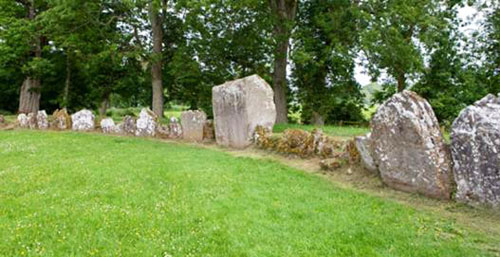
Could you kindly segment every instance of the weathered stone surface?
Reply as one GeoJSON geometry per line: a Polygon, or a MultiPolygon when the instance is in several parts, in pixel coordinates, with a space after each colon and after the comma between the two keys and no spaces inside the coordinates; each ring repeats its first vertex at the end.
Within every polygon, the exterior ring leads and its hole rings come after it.
{"type": "Polygon", "coordinates": [[[102,120],[101,119],[100,126],[103,133],[116,133],[117,131],[117,127],[114,122],[112,118],[106,118],[102,120]]]}
{"type": "Polygon", "coordinates": [[[379,107],[371,122],[374,159],[379,169],[383,182],[389,186],[399,190],[410,192],[416,192],[430,197],[442,199],[449,199],[452,190],[451,185],[451,160],[449,152],[444,142],[437,119],[429,103],[412,91],[404,91],[395,95],[379,107]]]}
{"type": "Polygon", "coordinates": [[[183,139],[190,141],[203,141],[203,131],[207,116],[203,111],[193,111],[189,110],[191,111],[186,111],[181,113],[181,124],[183,131],[183,139]]]}
{"type": "Polygon", "coordinates": [[[151,110],[144,108],[140,111],[139,117],[136,122],[136,128],[135,135],[138,136],[154,137],[156,135],[157,117],[151,110]]]}
{"type": "Polygon", "coordinates": [[[156,135],[156,136],[160,138],[165,139],[169,138],[170,134],[169,126],[161,124],[157,124],[156,135]]]}
{"type": "Polygon", "coordinates": [[[136,119],[133,117],[128,115],[123,118],[122,129],[124,134],[135,135],[136,129],[136,119]]]}
{"type": "Polygon", "coordinates": [[[457,186],[456,200],[474,205],[486,205],[496,207],[500,206],[500,96],[496,97],[490,94],[474,104],[464,109],[453,123],[451,133],[451,150],[454,163],[454,175],[457,186]]]}
{"type": "Polygon", "coordinates": [[[72,124],[71,117],[65,108],[62,108],[64,109],[53,111],[55,112],[51,115],[53,120],[51,123],[51,127],[58,130],[65,130],[70,128],[72,124]]]}
{"type": "Polygon", "coordinates": [[[95,117],[93,113],[89,110],[85,109],[71,115],[72,123],[72,130],[77,131],[89,131],[94,130],[95,126],[95,117]]]}
{"type": "Polygon", "coordinates": [[[206,120],[205,124],[204,122],[203,133],[203,140],[206,140],[211,141],[215,139],[215,130],[213,120],[206,120]]]}
{"type": "Polygon", "coordinates": [[[26,114],[22,113],[18,115],[17,120],[18,126],[21,128],[28,128],[28,118],[26,114]]]}
{"type": "Polygon", "coordinates": [[[183,134],[183,130],[180,123],[179,123],[177,118],[176,117],[172,117],[170,118],[169,129],[169,138],[175,139],[177,138],[181,138],[183,134]]]}
{"type": "Polygon", "coordinates": [[[360,155],[361,161],[362,166],[367,170],[373,172],[377,172],[377,168],[374,161],[373,156],[372,150],[371,133],[366,134],[368,135],[363,136],[359,136],[355,138],[355,141],[356,147],[360,155]]]}
{"type": "Polygon", "coordinates": [[[213,87],[212,92],[212,99],[214,115],[216,142],[220,145],[237,148],[244,148],[251,144],[255,129],[258,125],[272,129],[274,125],[276,117],[276,111],[271,87],[261,78],[257,75],[253,75],[239,80],[231,81],[219,86],[213,87]]]}
{"type": "Polygon", "coordinates": [[[27,115],[28,127],[31,129],[36,129],[37,127],[37,121],[36,119],[37,117],[35,113],[30,113],[27,115]]]}
{"type": "Polygon", "coordinates": [[[283,134],[281,139],[277,145],[277,151],[283,154],[289,154],[298,156],[304,158],[310,157],[315,153],[314,135],[306,131],[298,129],[286,129],[283,134]]]}
{"type": "Polygon", "coordinates": [[[45,110],[43,110],[37,112],[36,120],[38,129],[45,130],[49,128],[48,116],[45,110]]]}

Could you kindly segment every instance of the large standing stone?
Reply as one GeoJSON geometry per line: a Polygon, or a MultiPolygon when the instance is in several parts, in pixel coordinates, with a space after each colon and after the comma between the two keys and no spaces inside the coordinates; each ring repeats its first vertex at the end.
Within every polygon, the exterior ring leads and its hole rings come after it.
{"type": "Polygon", "coordinates": [[[102,120],[101,120],[100,124],[102,132],[105,133],[115,133],[118,131],[117,127],[114,122],[112,118],[106,118],[102,120]]]}
{"type": "Polygon", "coordinates": [[[169,129],[169,138],[175,139],[178,138],[182,137],[183,133],[183,130],[180,123],[179,123],[177,118],[176,117],[172,117],[170,118],[169,129]]]}
{"type": "Polygon", "coordinates": [[[49,128],[48,116],[45,110],[41,110],[43,111],[38,111],[36,118],[37,125],[38,129],[45,130],[49,128]]]}
{"type": "Polygon", "coordinates": [[[94,114],[89,110],[84,109],[72,115],[71,114],[72,124],[72,129],[76,131],[88,131],[93,130],[95,126],[95,121],[94,123],[95,118],[94,114]]]}
{"type": "Polygon", "coordinates": [[[19,114],[17,118],[18,126],[21,128],[28,128],[28,118],[26,114],[22,113],[20,114],[19,114]]]}
{"type": "Polygon", "coordinates": [[[463,110],[453,124],[451,134],[451,143],[452,155],[454,163],[454,174],[457,186],[456,200],[474,205],[481,204],[495,207],[500,205],[500,94],[498,98],[492,95],[488,95],[473,105],[468,107],[463,110]]]}
{"type": "Polygon", "coordinates": [[[404,91],[395,95],[379,107],[372,120],[372,138],[374,159],[379,169],[382,180],[389,186],[402,191],[415,192],[435,198],[449,199],[451,192],[451,164],[449,152],[444,142],[437,119],[429,103],[412,91],[404,91]]]}
{"type": "Polygon", "coordinates": [[[133,117],[128,115],[124,117],[123,121],[122,126],[121,126],[124,133],[132,135],[135,135],[136,129],[136,119],[133,117]]]}
{"type": "Polygon", "coordinates": [[[260,125],[271,130],[274,125],[276,117],[276,111],[271,87],[261,78],[257,75],[253,75],[242,79],[231,81],[219,86],[212,88],[212,97],[214,116],[216,140],[219,145],[237,148],[243,148],[249,146],[252,142],[252,138],[256,127],[260,125]]]}
{"type": "Polygon", "coordinates": [[[206,123],[207,115],[202,111],[186,111],[181,113],[181,125],[183,129],[183,139],[191,141],[203,141],[203,132],[205,121],[206,123]]]}
{"type": "Polygon", "coordinates": [[[156,133],[157,120],[157,116],[150,110],[145,108],[143,108],[140,113],[138,118],[136,122],[136,128],[135,135],[138,136],[147,136],[154,137],[156,133]]]}
{"type": "Polygon", "coordinates": [[[376,172],[377,170],[374,159],[373,158],[372,148],[371,135],[369,132],[367,135],[363,136],[359,136],[355,138],[355,141],[356,147],[360,155],[361,163],[364,168],[372,172],[376,172]]]}
{"type": "Polygon", "coordinates": [[[51,123],[51,127],[58,130],[65,130],[70,128],[72,123],[71,118],[66,109],[67,108],[62,108],[64,109],[54,111],[52,115],[53,120],[51,123]]]}

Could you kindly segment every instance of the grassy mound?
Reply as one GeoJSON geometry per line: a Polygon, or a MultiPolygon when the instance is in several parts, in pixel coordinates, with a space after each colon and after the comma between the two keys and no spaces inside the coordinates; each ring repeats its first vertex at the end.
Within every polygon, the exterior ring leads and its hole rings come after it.
{"type": "Polygon", "coordinates": [[[495,252],[488,250],[489,245],[498,245],[498,241],[491,236],[468,230],[451,220],[442,218],[390,201],[350,190],[340,189],[320,177],[287,167],[276,162],[234,157],[222,152],[173,143],[158,142],[145,139],[86,134],[47,132],[10,131],[0,133],[0,255],[13,256],[308,256],[494,256],[495,252]]]}

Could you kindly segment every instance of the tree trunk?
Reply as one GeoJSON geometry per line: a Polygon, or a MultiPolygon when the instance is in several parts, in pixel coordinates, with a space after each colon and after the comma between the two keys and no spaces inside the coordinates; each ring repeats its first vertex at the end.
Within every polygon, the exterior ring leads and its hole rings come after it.
{"type": "Polygon", "coordinates": [[[24,81],[21,87],[20,94],[19,104],[19,108],[18,113],[29,113],[36,112],[39,110],[40,96],[41,98],[40,89],[41,85],[39,79],[34,79],[28,76],[24,81]]]}
{"type": "Polygon", "coordinates": [[[274,65],[273,78],[274,98],[276,106],[277,115],[276,122],[279,123],[288,123],[287,96],[286,98],[287,88],[286,73],[288,53],[288,48],[291,31],[290,23],[295,19],[298,4],[297,0],[269,0],[270,7],[272,12],[275,17],[275,22],[273,32],[274,38],[276,39],[277,43],[274,55],[275,60],[274,65]]]}
{"type": "Polygon", "coordinates": [[[152,108],[154,113],[159,117],[163,117],[163,104],[164,99],[163,96],[162,73],[162,44],[163,38],[162,17],[158,9],[154,7],[152,0],[150,3],[150,20],[152,28],[153,51],[152,62],[152,108]]]}
{"type": "Polygon", "coordinates": [[[405,75],[404,73],[400,73],[397,78],[397,90],[398,92],[402,92],[406,87],[405,82],[406,82],[405,75]]]}
{"type": "Polygon", "coordinates": [[[67,53],[66,60],[66,74],[65,85],[63,95],[63,100],[62,107],[66,107],[67,109],[69,102],[69,91],[71,80],[71,62],[70,58],[69,53],[67,53]]]}
{"type": "MultiPolygon", "coordinates": [[[[22,85],[20,90],[19,107],[18,113],[27,113],[36,112],[39,110],[41,94],[41,83],[40,78],[33,77],[27,76],[22,85]]],[[[37,58],[41,58],[42,54],[41,47],[41,40],[40,36],[36,36],[33,45],[31,52],[31,56],[37,58]]],[[[36,15],[35,11],[34,0],[30,0],[29,5],[28,19],[33,20],[36,15]]]]}

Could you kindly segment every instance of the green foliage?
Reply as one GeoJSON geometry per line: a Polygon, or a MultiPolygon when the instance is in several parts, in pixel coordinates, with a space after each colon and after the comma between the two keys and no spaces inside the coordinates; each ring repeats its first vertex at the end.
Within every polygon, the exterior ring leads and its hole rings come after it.
{"type": "Polygon", "coordinates": [[[0,170],[4,171],[0,180],[0,253],[6,256],[169,256],[453,256],[493,256],[497,253],[499,241],[497,234],[498,220],[483,230],[477,228],[481,223],[471,226],[456,217],[456,213],[440,214],[444,210],[432,211],[411,207],[393,200],[376,197],[350,189],[344,189],[319,176],[294,169],[275,162],[249,158],[238,158],[222,152],[190,146],[139,139],[87,134],[44,132],[10,131],[0,133],[0,170]]]}

